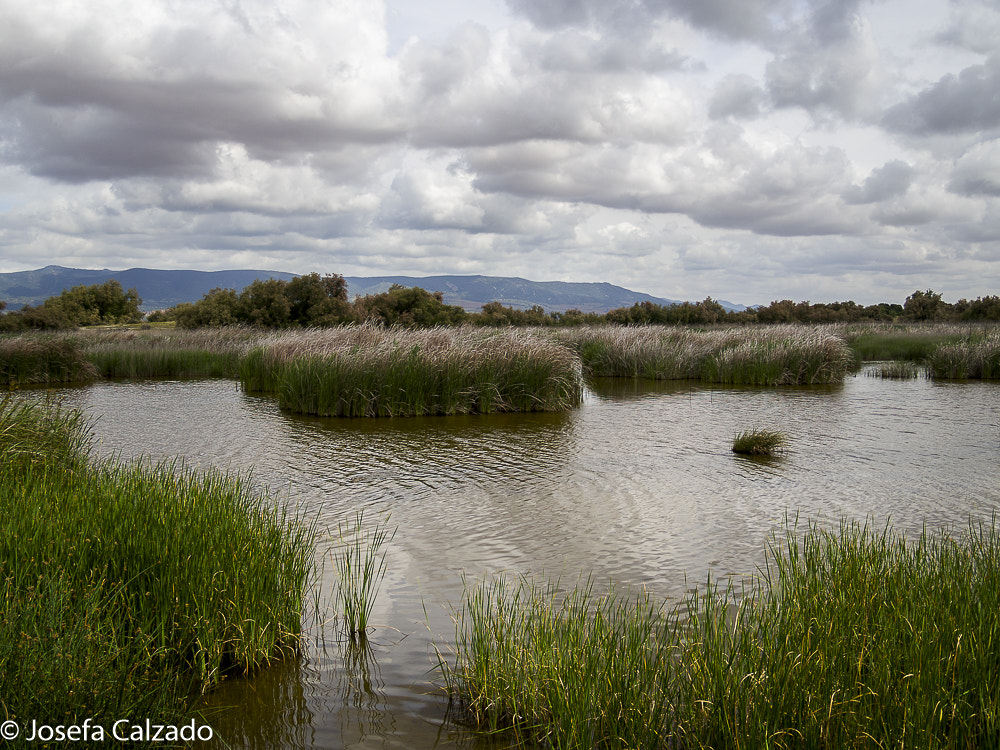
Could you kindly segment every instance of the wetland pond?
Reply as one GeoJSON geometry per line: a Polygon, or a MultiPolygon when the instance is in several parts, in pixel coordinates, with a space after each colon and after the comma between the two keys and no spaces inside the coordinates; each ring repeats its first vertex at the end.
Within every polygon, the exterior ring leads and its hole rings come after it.
{"type": "Polygon", "coordinates": [[[660,598],[675,602],[707,578],[754,574],[772,532],[782,532],[788,517],[836,528],[844,517],[891,525],[910,536],[946,526],[961,531],[972,517],[990,519],[1000,500],[1000,383],[878,379],[861,373],[838,386],[781,388],[710,387],[698,383],[607,380],[592,383],[583,405],[568,413],[345,420],[305,418],[282,413],[273,398],[247,395],[232,380],[109,382],[60,391],[66,404],[94,417],[95,451],[100,455],[181,457],[191,465],[247,473],[324,530],[318,553],[324,564],[320,618],[309,617],[303,657],[275,665],[249,680],[229,679],[205,700],[208,710],[232,707],[212,718],[219,748],[480,748],[501,746],[473,736],[447,716],[447,702],[438,687],[434,643],[445,653],[455,637],[449,606],[461,606],[464,574],[471,582],[496,571],[522,572],[575,584],[581,576],[651,589],[660,598]],[[342,645],[328,596],[336,579],[329,559],[339,524],[363,509],[367,520],[386,516],[397,531],[387,553],[388,571],[372,615],[371,653],[363,657],[342,645]],[[730,451],[734,433],[755,426],[781,430],[790,437],[786,454],[766,461],[740,457],[730,451]]]}

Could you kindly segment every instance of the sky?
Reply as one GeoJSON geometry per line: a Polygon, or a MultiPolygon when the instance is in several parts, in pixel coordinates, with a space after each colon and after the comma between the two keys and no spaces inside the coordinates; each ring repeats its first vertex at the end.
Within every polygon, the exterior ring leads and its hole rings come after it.
{"type": "Polygon", "coordinates": [[[608,282],[671,300],[721,299],[749,305],[779,300],[901,302],[915,290],[933,289],[950,302],[1000,293],[1000,0],[420,0],[0,0],[0,273],[54,264],[79,268],[253,269],[352,276],[470,274],[524,277],[536,281],[608,282]]]}

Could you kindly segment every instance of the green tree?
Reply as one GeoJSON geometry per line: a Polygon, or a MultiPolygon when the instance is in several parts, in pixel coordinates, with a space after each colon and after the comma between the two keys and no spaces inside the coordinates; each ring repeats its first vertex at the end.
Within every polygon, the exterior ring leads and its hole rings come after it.
{"type": "Polygon", "coordinates": [[[343,277],[335,274],[326,274],[323,278],[316,272],[295,277],[285,286],[285,294],[289,301],[290,319],[293,324],[305,326],[328,326],[348,321],[351,317],[351,310],[347,298],[347,286],[343,277]]]}
{"type": "Polygon", "coordinates": [[[239,299],[235,290],[231,289],[214,288],[207,293],[196,303],[183,303],[173,308],[173,316],[179,326],[186,328],[194,328],[206,326],[219,326],[232,325],[240,322],[239,316],[240,312],[239,299]]]}
{"type": "Polygon", "coordinates": [[[354,303],[354,316],[357,320],[377,322],[386,325],[398,325],[410,327],[417,327],[460,324],[469,318],[460,306],[444,305],[442,292],[431,293],[419,287],[408,288],[394,283],[387,292],[358,298],[354,303]]]}
{"type": "Polygon", "coordinates": [[[72,325],[83,326],[89,325],[135,323],[142,319],[142,313],[139,307],[142,302],[135,288],[125,291],[116,279],[111,279],[104,283],[89,286],[79,285],[64,291],[57,297],[51,297],[44,301],[42,306],[52,311],[57,311],[66,317],[72,325]]]}
{"type": "Polygon", "coordinates": [[[925,291],[918,290],[906,299],[903,308],[905,317],[914,321],[933,321],[945,319],[949,314],[951,306],[942,301],[941,295],[929,289],[925,291]]]}
{"type": "Polygon", "coordinates": [[[286,291],[287,282],[276,279],[258,280],[243,289],[239,296],[238,317],[240,321],[265,327],[278,328],[287,327],[292,323],[291,306],[286,291]]]}

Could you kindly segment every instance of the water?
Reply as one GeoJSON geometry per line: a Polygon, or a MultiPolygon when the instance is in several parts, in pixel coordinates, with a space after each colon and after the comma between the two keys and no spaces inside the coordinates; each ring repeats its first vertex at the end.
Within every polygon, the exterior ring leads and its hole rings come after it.
{"type": "MultiPolygon", "coordinates": [[[[246,395],[231,381],[104,383],[66,391],[66,402],[95,416],[96,449],[104,455],[182,457],[191,464],[243,471],[330,532],[318,554],[327,559],[338,524],[363,509],[369,519],[388,515],[397,532],[388,554],[388,573],[373,615],[373,649],[366,657],[344,648],[334,624],[312,625],[303,658],[275,666],[251,680],[230,680],[206,700],[210,709],[229,706],[213,723],[231,747],[414,748],[476,748],[489,746],[446,719],[447,704],[435,682],[436,646],[446,652],[455,635],[448,606],[460,604],[464,576],[474,580],[497,571],[523,572],[575,582],[581,574],[647,588],[672,601],[712,576],[752,574],[764,558],[766,540],[791,517],[835,527],[842,518],[867,519],[916,535],[922,528],[963,527],[972,516],[989,518],[1000,501],[1000,384],[890,381],[859,375],[836,387],[767,389],[706,387],[697,383],[597,382],[581,407],[569,413],[364,420],[310,419],[283,414],[272,399],[246,395]],[[729,451],[734,433],[753,426],[782,430],[790,437],[787,454],[763,461],[736,456],[729,451]]],[[[327,563],[322,589],[330,591],[334,573],[327,563]]]]}

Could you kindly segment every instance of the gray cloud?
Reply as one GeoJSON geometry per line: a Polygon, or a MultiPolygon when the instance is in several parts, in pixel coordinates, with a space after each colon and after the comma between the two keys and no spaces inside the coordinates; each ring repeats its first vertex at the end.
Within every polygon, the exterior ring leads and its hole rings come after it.
{"type": "Polygon", "coordinates": [[[845,202],[852,204],[867,204],[879,202],[905,195],[913,180],[915,171],[912,166],[899,160],[893,160],[872,172],[862,185],[850,187],[844,194],[845,202]]]}
{"type": "Polygon", "coordinates": [[[0,256],[10,270],[53,262],[81,266],[266,267],[351,273],[494,273],[626,283],[666,296],[727,296],[750,302],[803,296],[879,297],[928,273],[1000,286],[1000,272],[987,270],[1000,234],[998,11],[991,2],[934,0],[627,0],[509,0],[480,15],[477,3],[428,3],[422,21],[434,34],[385,29],[393,8],[372,0],[177,0],[172,3],[100,0],[53,9],[47,0],[9,0],[0,32],[0,256]]]}
{"type": "Polygon", "coordinates": [[[951,74],[945,75],[933,85],[890,109],[886,114],[883,122],[889,130],[916,135],[931,135],[937,133],[960,133],[1000,127],[1000,97],[996,96],[1000,88],[1000,55],[993,55],[985,64],[967,67],[957,75],[951,74]]]}

